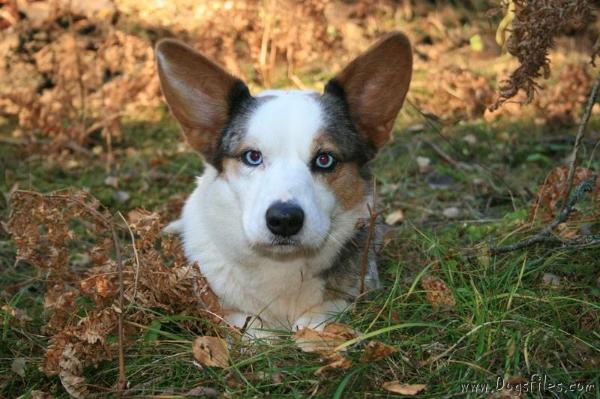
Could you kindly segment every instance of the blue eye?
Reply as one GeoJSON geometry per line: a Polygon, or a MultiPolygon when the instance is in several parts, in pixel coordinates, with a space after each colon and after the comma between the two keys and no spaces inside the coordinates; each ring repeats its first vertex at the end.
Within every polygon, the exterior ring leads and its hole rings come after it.
{"type": "Polygon", "coordinates": [[[321,170],[332,170],[336,163],[336,159],[331,154],[327,153],[321,153],[319,154],[318,154],[314,161],[314,167],[321,170]]]}
{"type": "Polygon", "coordinates": [[[262,164],[263,159],[262,157],[262,153],[259,151],[254,150],[250,150],[245,152],[242,156],[242,160],[246,165],[254,167],[259,165],[262,164]]]}

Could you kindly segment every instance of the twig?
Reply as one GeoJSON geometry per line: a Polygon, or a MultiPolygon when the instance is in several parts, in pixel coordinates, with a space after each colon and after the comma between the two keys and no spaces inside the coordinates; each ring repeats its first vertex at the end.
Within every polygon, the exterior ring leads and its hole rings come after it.
{"type": "Polygon", "coordinates": [[[117,260],[118,272],[119,293],[118,332],[118,361],[119,377],[117,387],[117,397],[120,398],[127,384],[125,373],[124,348],[123,316],[124,311],[123,264],[118,238],[114,226],[114,224],[111,220],[110,227],[115,248],[115,252],[117,260]]]}
{"type": "Polygon", "coordinates": [[[571,159],[567,180],[567,184],[563,198],[563,205],[561,211],[565,209],[566,205],[571,193],[577,164],[580,146],[584,136],[587,125],[591,116],[592,110],[596,100],[600,86],[600,75],[595,82],[590,93],[576,136],[571,159]]]}
{"type": "Polygon", "coordinates": [[[135,236],[129,224],[120,211],[118,214],[126,225],[129,232],[132,243],[132,246],[134,254],[136,266],[135,272],[133,294],[132,292],[131,301],[130,305],[132,305],[135,301],[136,296],[139,277],[139,272],[140,264],[138,252],[136,247],[135,236]]]}
{"type": "Polygon", "coordinates": [[[494,247],[490,248],[490,255],[496,255],[524,248],[538,243],[547,242],[556,242],[561,243],[565,246],[570,243],[578,246],[583,243],[586,246],[597,241],[592,236],[592,239],[586,238],[569,241],[564,241],[552,235],[552,231],[560,224],[565,222],[571,214],[576,203],[582,199],[584,195],[592,190],[595,183],[596,175],[584,181],[578,185],[570,199],[559,213],[552,223],[547,226],[531,238],[514,244],[498,247],[494,247]]]}
{"type": "Polygon", "coordinates": [[[360,294],[363,294],[365,291],[365,280],[367,272],[369,257],[369,252],[375,229],[376,222],[378,215],[376,208],[376,182],[374,178],[373,183],[373,208],[368,203],[367,205],[369,213],[369,221],[367,237],[361,258],[361,267],[360,271],[361,275],[360,294]]]}
{"type": "Polygon", "coordinates": [[[463,169],[467,171],[473,171],[474,167],[466,163],[457,161],[445,152],[436,144],[430,140],[426,138],[420,139],[427,144],[441,157],[447,162],[456,168],[463,169]]]}

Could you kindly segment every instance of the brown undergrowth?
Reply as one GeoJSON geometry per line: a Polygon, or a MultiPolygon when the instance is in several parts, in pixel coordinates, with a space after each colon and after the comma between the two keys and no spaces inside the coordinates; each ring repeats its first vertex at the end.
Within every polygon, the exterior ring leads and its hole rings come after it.
{"type": "Polygon", "coordinates": [[[46,375],[59,375],[66,390],[75,397],[84,397],[88,387],[82,374],[83,368],[114,357],[119,347],[110,337],[116,335],[119,314],[124,314],[126,320],[125,329],[129,342],[140,336],[140,327],[147,325],[157,317],[157,308],[163,314],[192,315],[197,319],[218,322],[220,318],[218,302],[195,264],[191,265],[185,259],[177,239],[162,234],[162,224],[158,214],[140,210],[129,212],[126,223],[114,223],[110,214],[102,209],[98,201],[84,191],[57,192],[45,195],[33,192],[15,191],[10,196],[11,212],[7,227],[17,248],[17,259],[32,264],[46,280],[44,306],[48,318],[43,331],[50,338],[41,368],[46,375]],[[123,264],[123,304],[119,303],[118,262],[123,264]],[[113,223],[120,239],[114,240],[111,233],[113,223]],[[120,246],[121,260],[115,256],[115,244],[120,246]]]}

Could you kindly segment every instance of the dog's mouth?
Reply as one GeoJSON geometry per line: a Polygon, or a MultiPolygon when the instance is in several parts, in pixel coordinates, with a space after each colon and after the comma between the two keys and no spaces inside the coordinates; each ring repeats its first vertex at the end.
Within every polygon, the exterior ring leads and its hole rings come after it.
{"type": "Polygon", "coordinates": [[[300,243],[296,240],[288,238],[276,238],[272,240],[271,245],[273,247],[296,247],[300,246],[300,243]]]}
{"type": "Polygon", "coordinates": [[[273,258],[285,258],[302,256],[306,256],[312,254],[316,251],[316,248],[310,247],[303,244],[298,240],[290,238],[279,237],[275,237],[268,243],[262,243],[254,246],[254,249],[262,255],[273,258]]]}

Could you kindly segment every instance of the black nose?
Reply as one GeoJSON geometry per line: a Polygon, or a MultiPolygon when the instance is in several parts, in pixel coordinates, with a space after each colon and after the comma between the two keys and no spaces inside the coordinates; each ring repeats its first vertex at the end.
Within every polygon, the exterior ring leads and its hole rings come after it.
{"type": "Polygon", "coordinates": [[[304,217],[304,213],[301,207],[293,203],[287,202],[274,202],[268,209],[266,213],[266,220],[267,226],[272,233],[280,236],[289,237],[299,232],[303,225],[304,217]]]}

